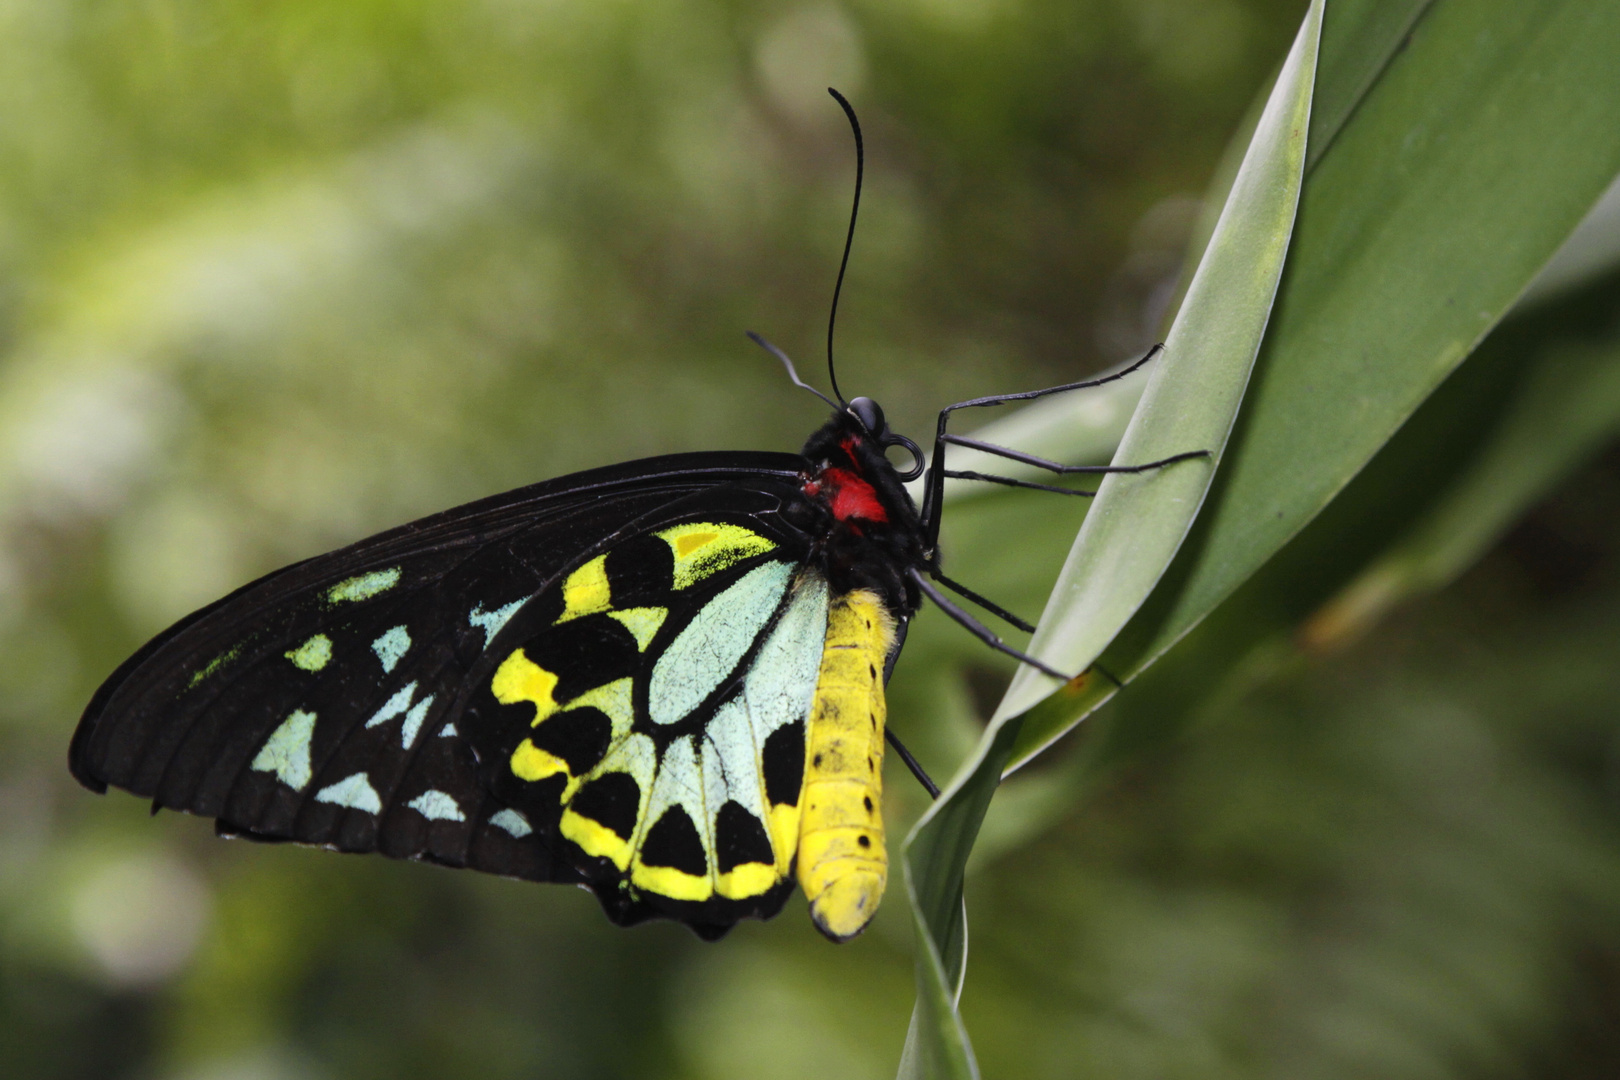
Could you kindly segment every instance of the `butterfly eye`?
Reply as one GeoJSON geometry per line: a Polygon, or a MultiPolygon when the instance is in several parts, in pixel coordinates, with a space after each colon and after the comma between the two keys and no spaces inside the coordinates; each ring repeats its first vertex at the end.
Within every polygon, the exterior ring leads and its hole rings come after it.
{"type": "Polygon", "coordinates": [[[866,429],[870,434],[880,437],[886,434],[886,422],[882,409],[875,401],[867,397],[857,397],[849,402],[848,410],[866,429]]]}

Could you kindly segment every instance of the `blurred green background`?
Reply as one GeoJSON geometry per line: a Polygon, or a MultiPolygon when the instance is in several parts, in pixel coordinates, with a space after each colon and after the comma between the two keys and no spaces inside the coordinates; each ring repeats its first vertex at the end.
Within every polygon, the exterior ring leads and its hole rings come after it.
{"type": "MultiPolygon", "coordinates": [[[[704,448],[795,449],[823,412],[741,335],[757,329],[817,370],[854,167],[846,127],[824,86],[849,93],[867,126],[868,186],[840,324],[843,389],[879,398],[900,430],[921,433],[944,402],[1084,376],[1156,340],[1210,173],[1298,26],[1299,0],[921,0],[881,3],[280,2],[19,0],[0,9],[0,1065],[6,1077],[279,1080],[414,1077],[866,1078],[893,1075],[912,1001],[911,932],[899,888],[869,934],[839,949],[813,933],[800,905],[709,946],[675,925],[612,929],[587,894],[371,859],[216,841],[207,823],[80,791],[64,770],[68,735],[95,685],[151,633],[259,573],[409,518],[543,477],[645,454],[704,448]]],[[[1004,792],[987,824],[968,885],[973,940],[963,1011],[989,1077],[1601,1077],[1620,1064],[1620,456],[1611,449],[1562,482],[1460,582],[1400,610],[1357,644],[1258,629],[1324,602],[1427,504],[1514,391],[1517,359],[1547,341],[1617,356],[1620,281],[1609,277],[1521,316],[1466,366],[1341,501],[1185,646],[1004,792]]],[[[1009,672],[995,657],[925,612],[891,685],[891,721],[940,777],[967,751],[1009,672]]],[[[950,573],[1034,615],[1084,507],[996,494],[956,505],[947,538],[950,573]]],[[[923,804],[914,782],[889,772],[891,848],[923,804]]]]}

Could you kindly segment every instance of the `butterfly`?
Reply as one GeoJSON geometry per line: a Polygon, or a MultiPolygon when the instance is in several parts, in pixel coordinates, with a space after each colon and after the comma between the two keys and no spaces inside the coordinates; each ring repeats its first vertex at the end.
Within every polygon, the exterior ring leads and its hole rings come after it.
{"type": "MultiPolygon", "coordinates": [[[[931,792],[938,790],[886,726],[884,687],[912,617],[926,598],[990,645],[1061,679],[1067,676],[1008,645],[941,590],[941,585],[1028,632],[1034,627],[942,574],[938,541],[944,479],[955,477],[1085,495],[1067,488],[944,468],[946,444],[969,446],[1064,473],[1122,471],[1121,467],[1069,467],[946,432],[951,412],[1097,385],[1146,364],[1156,351],[1109,378],[954,404],[940,412],[932,459],[890,426],[871,398],[842,399],[831,369],[831,318],[827,346],[834,399],[803,383],[786,354],[750,334],[785,365],[790,378],[834,408],[800,453],[710,452],[658,457],[565,476],[446,511],[273,572],[178,622],[117,667],[88,704],[70,745],[70,771],[88,789],[124,788],[162,807],[213,817],[219,834],[367,852],[591,889],[615,924],[669,917],[712,941],[743,919],[775,916],[797,883],[805,890],[813,924],[835,942],[859,935],[875,914],[888,880],[880,776],[886,738],[931,792]],[[885,455],[898,447],[912,458],[903,472],[885,455]],[[920,508],[904,485],[924,478],[920,508]]],[[[834,91],[856,132],[858,213],[863,151],[854,109],[834,91]]],[[[1199,452],[1122,470],[1158,468],[1199,452]]]]}

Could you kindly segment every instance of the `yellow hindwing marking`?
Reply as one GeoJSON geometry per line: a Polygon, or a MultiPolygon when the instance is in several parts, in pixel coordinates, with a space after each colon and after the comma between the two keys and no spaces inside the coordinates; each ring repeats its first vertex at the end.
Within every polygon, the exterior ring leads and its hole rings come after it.
{"type": "MultiPolygon", "coordinates": [[[[530,726],[536,726],[559,709],[553,695],[559,676],[530,661],[521,648],[512,652],[498,668],[491,682],[491,689],[498,702],[510,705],[527,701],[535,705],[536,714],[530,726]]],[[[569,775],[566,762],[525,739],[513,753],[509,763],[513,774],[524,780],[536,781],[558,773],[569,775]]]]}
{"type": "Polygon", "coordinates": [[[699,522],[670,527],[655,534],[669,543],[674,556],[673,589],[681,590],[746,558],[774,550],[777,545],[772,541],[744,527],[725,523],[699,522]]]}
{"type": "Polygon", "coordinates": [[[833,599],[818,682],[807,728],[806,769],[800,816],[797,874],[809,902],[813,923],[828,937],[842,942],[861,932],[873,917],[886,887],[887,861],[881,812],[881,770],[886,710],[881,672],[894,639],[894,622],[876,594],[864,589],[833,599]]]}
{"type": "Polygon", "coordinates": [[[622,838],[612,830],[589,818],[579,814],[570,809],[565,809],[560,820],[559,830],[563,836],[575,843],[589,856],[608,858],[622,872],[628,867],[632,852],[631,842],[622,838]]]}
{"type": "Polygon", "coordinates": [[[559,773],[569,775],[567,763],[549,752],[537,747],[530,740],[526,739],[515,749],[510,762],[513,773],[521,779],[528,781],[537,781],[559,773]]]}
{"type": "Polygon", "coordinates": [[[795,855],[799,845],[802,792],[800,801],[790,805],[774,804],[768,807],[768,824],[773,847],[777,855],[776,873],[780,877],[786,877],[792,869],[795,855]]]}
{"type": "Polygon", "coordinates": [[[611,607],[611,590],[605,567],[606,554],[595,558],[580,566],[569,575],[563,584],[564,612],[555,620],[558,624],[590,614],[606,611],[611,607]]]}
{"type": "MultiPolygon", "coordinates": [[[[657,754],[652,739],[645,734],[631,734],[622,738],[616,733],[612,744],[603,759],[581,777],[571,782],[563,795],[564,808],[559,827],[561,834],[574,842],[589,855],[608,858],[622,872],[629,868],[636,847],[636,837],[626,840],[599,822],[575,811],[568,805],[582,785],[612,773],[624,773],[636,782],[640,795],[636,818],[638,826],[643,818],[657,767],[657,754]]],[[[630,679],[624,679],[575,699],[570,705],[577,705],[592,695],[618,695],[617,685],[623,684],[623,700],[626,711],[630,708],[630,679]]]]}
{"type": "Polygon", "coordinates": [[[530,726],[535,726],[559,708],[552,695],[559,680],[557,675],[538,666],[520,648],[513,651],[498,668],[491,682],[491,691],[501,704],[516,704],[525,700],[536,705],[537,714],[530,726]]]}
{"type": "Polygon", "coordinates": [[[607,612],[608,616],[625,626],[633,635],[637,643],[638,651],[645,651],[667,616],[668,609],[660,607],[641,607],[607,612]]]}
{"type": "Polygon", "coordinates": [[[755,862],[738,864],[730,872],[716,874],[715,892],[724,898],[741,900],[763,895],[781,879],[774,866],[755,862]]]}
{"type": "Polygon", "coordinates": [[[631,881],[637,887],[676,900],[698,901],[707,900],[713,895],[714,887],[710,877],[693,875],[671,867],[661,866],[647,866],[636,858],[631,873],[631,881]]]}

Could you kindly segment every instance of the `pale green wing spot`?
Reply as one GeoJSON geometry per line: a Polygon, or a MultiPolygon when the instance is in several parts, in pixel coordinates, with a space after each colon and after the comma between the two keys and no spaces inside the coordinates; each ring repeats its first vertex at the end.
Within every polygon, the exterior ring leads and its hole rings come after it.
{"type": "Polygon", "coordinates": [[[721,707],[703,731],[702,770],[707,810],[705,823],[708,845],[713,850],[719,810],[730,799],[757,818],[768,837],[770,830],[766,817],[759,751],[755,741],[755,732],[742,698],[734,698],[721,707]]]}
{"type": "Polygon", "coordinates": [[[771,833],[766,813],[760,749],[765,738],[778,727],[807,715],[818,679],[826,628],[827,589],[819,575],[806,573],[746,676],[743,693],[720,707],[702,734],[701,767],[706,809],[703,825],[712,851],[719,810],[729,799],[758,819],[767,836],[771,833]]]}
{"type": "Polygon", "coordinates": [[[425,819],[436,820],[465,821],[465,816],[454,798],[445,792],[434,789],[430,789],[406,804],[410,808],[419,812],[425,819]]]}
{"type": "Polygon", "coordinates": [[[438,733],[439,737],[454,737],[459,734],[454,722],[447,722],[438,733]]]}
{"type": "Polygon", "coordinates": [[[213,674],[236,657],[241,650],[241,646],[236,646],[215,657],[203,668],[193,674],[187,685],[187,689],[193,688],[199,683],[213,674]]]}
{"type": "Polygon", "coordinates": [[[520,839],[531,834],[533,830],[530,824],[522,814],[512,809],[504,809],[489,817],[489,824],[505,831],[514,838],[520,839]]]}
{"type": "Polygon", "coordinates": [[[674,741],[666,748],[659,764],[645,811],[638,823],[633,848],[638,852],[647,832],[671,806],[680,806],[700,831],[699,836],[712,877],[715,861],[712,838],[702,825],[707,819],[704,806],[703,781],[691,735],[674,741]]]}
{"type": "Polygon", "coordinates": [[[720,708],[703,733],[702,769],[708,813],[704,826],[712,849],[719,810],[728,799],[736,802],[761,823],[774,848],[776,841],[768,816],[762,766],[763,741],[774,731],[809,714],[819,676],[826,631],[828,589],[820,575],[806,570],[745,678],[743,692],[720,708]]]}
{"type": "Polygon", "coordinates": [[[635,779],[641,794],[643,813],[654,781],[654,776],[658,766],[656,748],[651,738],[644,733],[636,733],[612,745],[600,763],[586,775],[589,780],[610,772],[623,772],[635,779]]]}
{"type": "Polygon", "coordinates": [[[310,638],[297,648],[284,654],[296,667],[309,672],[317,672],[323,669],[332,658],[332,642],[325,634],[316,634],[310,638]]]}
{"type": "Polygon", "coordinates": [[[332,603],[364,601],[391,589],[397,585],[401,577],[401,568],[395,567],[371,572],[347,579],[329,588],[326,593],[327,600],[332,603]]]}
{"type": "Polygon", "coordinates": [[[485,611],[481,604],[475,606],[469,614],[469,623],[481,628],[485,634],[485,648],[489,644],[515,613],[526,603],[528,597],[511,602],[493,611],[485,611]]]}
{"type": "Polygon", "coordinates": [[[377,815],[381,810],[380,798],[370,783],[367,772],[360,772],[321,790],[315,796],[316,801],[360,810],[377,815]]]}
{"type": "Polygon", "coordinates": [[[250,764],[251,770],[275,773],[279,781],[296,791],[301,791],[309,782],[312,776],[310,748],[316,714],[302,710],[296,710],[271,735],[250,764]]]}
{"type": "Polygon", "coordinates": [[[429,694],[410,708],[401,727],[401,739],[402,747],[408,750],[413,744],[425,719],[428,710],[435,699],[435,695],[429,694]]]}
{"type": "Polygon", "coordinates": [[[769,562],[756,567],[713,598],[672,641],[655,663],[649,682],[649,716],[655,723],[668,724],[682,720],[730,675],[774,613],[795,567],[788,562],[769,562]]]}
{"type": "Polygon", "coordinates": [[[638,651],[645,651],[667,616],[669,610],[659,607],[642,607],[607,612],[608,616],[623,624],[633,635],[637,643],[638,651]]]}
{"type": "Polygon", "coordinates": [[[411,646],[411,639],[406,627],[400,625],[391,628],[372,642],[371,647],[378,658],[385,673],[390,673],[411,646]]]}
{"type": "Polygon", "coordinates": [[[416,682],[412,681],[394,694],[367,720],[365,727],[369,729],[380,725],[405,712],[409,707],[417,686],[416,682]]]}
{"type": "Polygon", "coordinates": [[[743,696],[758,744],[762,746],[769,735],[783,725],[806,718],[811,708],[819,675],[826,634],[829,589],[820,574],[806,571],[781,618],[760,650],[744,681],[743,696]]]}

